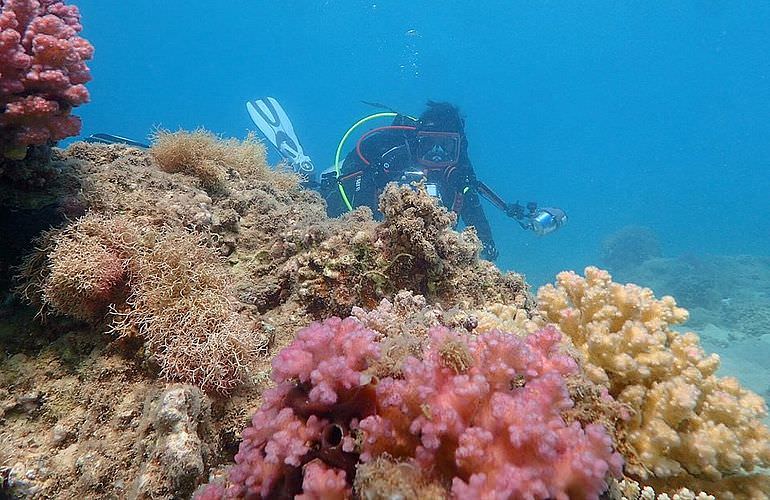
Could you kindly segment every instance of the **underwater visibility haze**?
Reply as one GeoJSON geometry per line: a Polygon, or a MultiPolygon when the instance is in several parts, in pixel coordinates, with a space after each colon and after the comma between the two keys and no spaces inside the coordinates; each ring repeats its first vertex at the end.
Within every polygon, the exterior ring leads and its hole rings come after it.
{"type": "MultiPolygon", "coordinates": [[[[770,10],[768,2],[562,2],[354,0],[205,1],[0,0],[0,152],[0,346],[0,498],[392,498],[731,498],[770,499],[770,447],[767,410],[770,387],[770,10]],[[337,197],[341,169],[327,192],[294,173],[265,125],[246,110],[269,98],[281,105],[316,172],[351,166],[371,167],[366,132],[417,134],[407,145],[409,162],[446,174],[470,161],[473,169],[457,188],[459,226],[425,185],[384,185],[374,217],[363,209],[336,217],[328,193],[337,197]],[[149,145],[83,142],[104,133],[149,145]],[[453,120],[456,106],[465,126],[443,130],[431,119],[453,120]],[[559,210],[567,214],[549,231],[537,225],[559,210]],[[359,119],[387,111],[394,113],[350,129],[359,119]],[[445,153],[425,160],[423,141],[445,153]],[[526,212],[529,201],[552,212],[526,212]],[[462,228],[476,223],[478,238],[462,228]]],[[[351,176],[345,197],[369,178],[351,176]]]]}

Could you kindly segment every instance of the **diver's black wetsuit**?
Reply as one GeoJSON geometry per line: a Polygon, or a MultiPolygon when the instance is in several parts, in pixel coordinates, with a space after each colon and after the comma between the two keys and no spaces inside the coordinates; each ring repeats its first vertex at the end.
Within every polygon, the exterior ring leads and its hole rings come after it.
{"type": "MultiPolygon", "coordinates": [[[[391,126],[367,134],[347,156],[341,168],[340,180],[352,207],[369,206],[377,218],[382,216],[378,210],[378,199],[387,183],[392,182],[406,183],[424,176],[427,187],[434,185],[443,205],[459,214],[466,225],[474,227],[484,247],[482,256],[493,261],[497,254],[490,227],[481,205],[476,187],[476,177],[467,153],[467,142],[465,135],[461,133],[461,144],[458,162],[452,166],[426,167],[415,161],[412,152],[416,150],[414,127],[419,123],[407,117],[397,116],[391,126]]],[[[329,216],[335,217],[345,212],[347,208],[336,182],[326,182],[322,192],[327,203],[329,216]]]]}

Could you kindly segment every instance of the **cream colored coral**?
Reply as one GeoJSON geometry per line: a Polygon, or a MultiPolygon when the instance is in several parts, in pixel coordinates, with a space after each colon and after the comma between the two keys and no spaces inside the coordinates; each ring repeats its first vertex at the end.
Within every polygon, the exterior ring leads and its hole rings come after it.
{"type": "Polygon", "coordinates": [[[654,489],[648,486],[643,487],[629,477],[619,481],[610,478],[608,496],[610,500],[715,500],[715,497],[704,492],[695,493],[687,488],[680,488],[671,496],[665,493],[657,494],[654,489]]]}
{"type": "Polygon", "coordinates": [[[507,332],[529,334],[533,333],[545,325],[541,318],[537,317],[530,319],[528,312],[520,305],[498,303],[485,306],[484,308],[472,312],[478,323],[475,331],[481,333],[497,329],[507,332]]]}
{"type": "Polygon", "coordinates": [[[717,378],[718,356],[705,354],[695,333],[679,334],[670,327],[687,319],[687,311],[679,308],[672,297],[655,298],[651,290],[630,284],[624,285],[613,282],[608,272],[589,266],[582,277],[573,272],[560,272],[555,285],[546,285],[538,292],[539,310],[546,320],[559,326],[582,354],[586,374],[595,382],[607,386],[616,399],[631,406],[635,412],[625,426],[628,444],[635,453],[629,460],[626,470],[643,478],[693,477],[714,480],[770,465],[770,432],[761,420],[768,413],[764,400],[753,392],[743,389],[734,378],[717,378]]]}

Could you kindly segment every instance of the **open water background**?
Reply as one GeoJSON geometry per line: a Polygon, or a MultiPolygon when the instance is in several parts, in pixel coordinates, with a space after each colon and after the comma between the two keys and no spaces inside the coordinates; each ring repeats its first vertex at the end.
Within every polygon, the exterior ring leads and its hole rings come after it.
{"type": "Polygon", "coordinates": [[[534,285],[550,282],[557,271],[599,263],[601,240],[628,224],[648,226],[659,235],[665,255],[741,254],[770,255],[770,3],[693,1],[655,2],[491,1],[339,0],[223,1],[79,0],[85,35],[94,45],[92,102],[76,111],[84,120],[83,133],[108,132],[144,140],[155,126],[173,130],[201,127],[226,136],[243,137],[253,127],[243,106],[246,100],[268,95],[278,98],[290,114],[306,150],[321,170],[331,164],[338,139],[353,122],[374,110],[359,101],[378,101],[410,114],[420,113],[427,98],[459,104],[466,117],[471,157],[478,175],[504,198],[563,207],[570,216],[569,225],[557,233],[540,239],[486,205],[501,255],[498,266],[525,273],[534,285]]]}

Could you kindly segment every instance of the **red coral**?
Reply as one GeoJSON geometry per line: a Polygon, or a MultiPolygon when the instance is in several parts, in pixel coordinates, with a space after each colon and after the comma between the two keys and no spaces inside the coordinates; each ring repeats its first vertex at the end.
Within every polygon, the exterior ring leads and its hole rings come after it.
{"type": "Polygon", "coordinates": [[[55,141],[78,134],[81,126],[80,119],[70,114],[72,108],[89,101],[89,95],[83,84],[92,79],[85,61],[93,57],[93,48],[89,42],[77,35],[82,29],[78,7],[65,5],[61,0],[8,0],[2,3],[0,14],[0,105],[4,109],[0,121],[0,149],[11,148],[55,141]]]}

